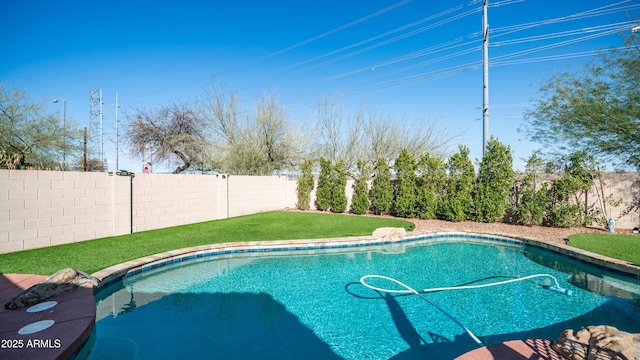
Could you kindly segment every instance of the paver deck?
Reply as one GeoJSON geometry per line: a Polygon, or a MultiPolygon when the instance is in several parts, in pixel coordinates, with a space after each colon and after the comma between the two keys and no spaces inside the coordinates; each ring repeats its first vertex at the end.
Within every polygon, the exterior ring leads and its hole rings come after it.
{"type": "Polygon", "coordinates": [[[496,344],[474,350],[455,359],[457,360],[563,360],[564,358],[550,347],[551,341],[539,339],[532,339],[530,340],[515,340],[496,344]]]}

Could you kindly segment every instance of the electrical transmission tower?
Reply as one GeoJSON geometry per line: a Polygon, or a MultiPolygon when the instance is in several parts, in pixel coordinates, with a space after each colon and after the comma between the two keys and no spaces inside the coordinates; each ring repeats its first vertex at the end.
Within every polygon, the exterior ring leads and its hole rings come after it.
{"type": "Polygon", "coordinates": [[[99,159],[102,163],[104,160],[103,148],[102,129],[102,121],[103,117],[102,108],[103,101],[102,100],[102,89],[97,90],[90,90],[90,120],[89,139],[91,140],[92,148],[93,148],[99,135],[100,149],[99,159]]]}

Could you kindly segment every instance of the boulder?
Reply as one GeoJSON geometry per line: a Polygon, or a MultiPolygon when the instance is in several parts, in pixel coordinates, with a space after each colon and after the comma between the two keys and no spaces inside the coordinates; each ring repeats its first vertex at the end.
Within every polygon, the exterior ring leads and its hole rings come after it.
{"type": "Polygon", "coordinates": [[[569,360],[627,360],[640,359],[640,334],[633,334],[621,331],[612,326],[602,325],[585,327],[576,332],[570,329],[564,331],[552,345],[553,349],[569,360]]]}
{"type": "Polygon", "coordinates": [[[42,282],[31,287],[12,299],[4,305],[6,309],[15,309],[30,306],[64,293],[72,291],[80,287],[92,287],[97,285],[97,279],[81,271],[70,268],[66,268],[57,272],[46,279],[42,282]]]}
{"type": "Polygon", "coordinates": [[[373,232],[372,236],[377,239],[382,240],[402,240],[406,235],[406,231],[404,228],[388,227],[381,227],[383,228],[378,228],[373,232]]]}

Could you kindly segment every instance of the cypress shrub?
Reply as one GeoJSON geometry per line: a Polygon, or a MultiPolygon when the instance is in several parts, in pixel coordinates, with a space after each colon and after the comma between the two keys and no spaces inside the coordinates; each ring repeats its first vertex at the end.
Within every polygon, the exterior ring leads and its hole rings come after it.
{"type": "Polygon", "coordinates": [[[332,168],[331,164],[329,160],[321,157],[320,162],[320,172],[316,192],[316,197],[315,204],[317,209],[321,211],[325,211],[329,209],[331,205],[332,191],[332,168]]]}
{"type": "Polygon", "coordinates": [[[419,177],[418,176],[417,215],[419,218],[428,219],[432,219],[436,217],[438,209],[446,191],[446,167],[442,158],[430,156],[427,153],[421,156],[417,166],[419,177]]]}
{"type": "Polygon", "coordinates": [[[371,188],[369,192],[369,196],[371,204],[371,209],[374,214],[379,215],[386,215],[390,213],[393,205],[393,186],[391,182],[391,175],[389,167],[384,158],[379,158],[374,171],[374,177],[371,188]]]}
{"type": "Polygon", "coordinates": [[[358,161],[358,169],[359,175],[355,182],[354,191],[352,198],[351,207],[351,212],[359,215],[366,214],[369,209],[370,205],[368,195],[368,187],[367,180],[369,176],[368,171],[366,171],[366,166],[364,161],[358,161]]]}
{"type": "Polygon", "coordinates": [[[530,189],[525,189],[520,200],[520,201],[516,207],[516,214],[518,218],[518,222],[524,225],[532,226],[537,225],[535,226],[542,225],[544,220],[545,212],[548,202],[547,191],[547,187],[545,186],[538,190],[530,189]]]}
{"type": "Polygon", "coordinates": [[[503,218],[507,210],[511,205],[510,200],[511,192],[513,187],[515,174],[513,170],[513,162],[511,148],[502,144],[492,136],[487,144],[485,153],[480,164],[477,182],[473,192],[473,220],[487,223],[494,222],[503,218]]]}
{"type": "Polygon", "coordinates": [[[447,164],[448,175],[447,182],[447,191],[437,215],[440,219],[457,222],[469,219],[472,207],[472,193],[475,180],[475,171],[472,163],[469,157],[469,149],[463,145],[459,145],[459,152],[449,157],[447,164]]]}
{"type": "Polygon", "coordinates": [[[547,190],[546,184],[537,190],[537,178],[539,173],[543,171],[545,165],[544,160],[540,158],[534,153],[527,161],[525,168],[525,174],[521,187],[523,191],[520,199],[516,206],[515,211],[517,217],[517,221],[521,224],[531,226],[538,225],[542,225],[544,220],[545,212],[548,203],[547,190]]]}
{"type": "Polygon", "coordinates": [[[417,195],[416,176],[415,172],[416,168],[416,162],[412,155],[404,148],[395,162],[396,180],[394,203],[395,215],[399,217],[412,218],[417,216],[416,201],[417,195]]]}
{"type": "Polygon", "coordinates": [[[331,202],[330,208],[332,212],[337,213],[342,213],[346,211],[348,203],[348,200],[346,194],[346,186],[347,180],[345,164],[343,160],[339,160],[332,168],[331,202]]]}
{"type": "Polygon", "coordinates": [[[313,189],[314,185],[314,180],[312,172],[313,164],[313,160],[306,160],[301,164],[300,169],[301,174],[297,182],[297,187],[296,191],[297,199],[297,208],[300,210],[309,210],[310,206],[310,195],[313,189]]]}

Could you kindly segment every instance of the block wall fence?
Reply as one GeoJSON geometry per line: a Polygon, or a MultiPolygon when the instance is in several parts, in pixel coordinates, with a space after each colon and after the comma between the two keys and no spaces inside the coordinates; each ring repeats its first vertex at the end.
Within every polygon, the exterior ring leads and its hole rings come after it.
{"type": "MultiPolygon", "coordinates": [[[[82,241],[137,232],[231,217],[273,210],[296,208],[296,179],[285,176],[252,176],[137,174],[133,177],[107,173],[12,170],[0,170],[0,254],[82,241]]],[[[612,194],[623,198],[623,204],[616,208],[610,206],[606,209],[616,221],[616,228],[630,229],[640,224],[638,210],[623,215],[622,211],[630,204],[637,204],[640,189],[636,189],[632,184],[640,184],[640,174],[636,173],[605,174],[605,196],[612,194]]],[[[353,193],[353,181],[349,179],[346,189],[349,203],[353,193]]],[[[598,198],[590,197],[589,202],[596,205],[598,198]]],[[[311,195],[313,204],[315,197],[315,189],[311,195]]]]}

